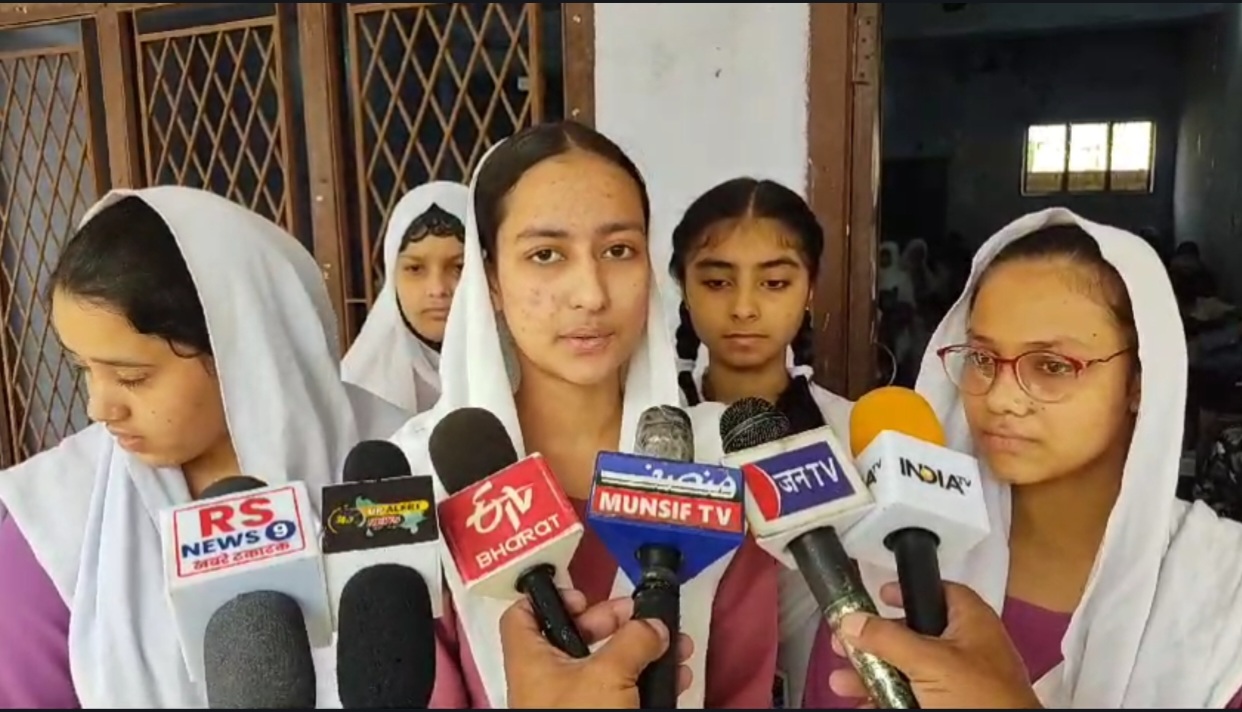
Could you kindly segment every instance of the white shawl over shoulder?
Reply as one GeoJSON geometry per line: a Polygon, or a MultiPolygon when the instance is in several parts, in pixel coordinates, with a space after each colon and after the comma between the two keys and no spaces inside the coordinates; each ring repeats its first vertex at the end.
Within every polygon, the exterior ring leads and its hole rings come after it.
{"type": "MultiPolygon", "coordinates": [[[[125,196],[137,196],[161,214],[176,239],[201,297],[220,381],[228,425],[242,470],[271,483],[303,479],[314,493],[336,479],[348,450],[362,438],[388,436],[400,425],[397,409],[341,383],[335,319],[315,261],[295,239],[267,220],[216,195],[187,187],[112,191],[93,207],[83,222],[125,196]]],[[[69,652],[76,692],[84,708],[176,709],[206,707],[204,688],[188,678],[165,593],[157,512],[191,499],[180,471],[154,471],[123,451],[104,428],[96,424],[63,441],[60,445],[0,474],[0,496],[71,611],[69,652]]],[[[321,706],[337,704],[330,652],[315,651],[321,706]]]]}
{"type": "MultiPolygon", "coordinates": [[[[1158,256],[1142,239],[1120,230],[1088,221],[1064,209],[1050,209],[1021,218],[999,232],[978,250],[966,291],[937,329],[926,352],[917,386],[945,424],[949,447],[969,454],[973,447],[958,392],[942,371],[935,349],[964,341],[970,299],[981,274],[1003,247],[1049,225],[1077,225],[1096,239],[1104,256],[1121,274],[1131,299],[1137,326],[1142,373],[1141,404],[1120,491],[1087,586],[1062,643],[1064,662],[1039,683],[1041,696],[1047,706],[1082,708],[1222,708],[1242,684],[1242,526],[1219,519],[1201,503],[1190,507],[1174,498],[1182,440],[1187,381],[1187,354],[1183,328],[1167,274],[1158,256]]],[[[969,585],[999,610],[1007,589],[1010,492],[1007,486],[985,476],[984,483],[993,533],[958,566],[945,569],[946,577],[969,585]]]]}
{"type": "Polygon", "coordinates": [[[411,224],[434,204],[465,222],[467,187],[458,183],[437,180],[408,192],[395,206],[389,218],[384,240],[385,282],[356,340],[350,347],[342,364],[343,379],[381,397],[414,415],[432,407],[441,390],[439,371],[440,355],[412,334],[403,319],[397,297],[398,261],[402,241],[411,224]]]}
{"type": "MultiPolygon", "coordinates": [[[[497,320],[490,298],[474,212],[474,187],[472,183],[466,225],[465,266],[453,301],[442,356],[442,396],[436,407],[410,421],[394,438],[411,460],[415,472],[434,472],[426,447],[431,431],[445,414],[461,407],[483,407],[495,415],[506,427],[520,456],[526,452],[515,405],[511,338],[497,320]]],[[[680,405],[674,345],[662,313],[662,302],[653,276],[646,336],[628,366],[620,450],[632,451],[639,415],[651,405],[680,405]]],[[[506,685],[499,636],[499,619],[510,603],[466,594],[446,548],[443,555],[446,578],[459,619],[492,708],[506,708],[506,685]]],[[[690,665],[694,672],[694,685],[679,698],[681,708],[703,707],[706,652],[715,592],[731,559],[731,555],[716,563],[682,589],[682,630],[698,643],[690,665]]],[[[723,454],[718,429],[722,408],[715,404],[690,410],[695,427],[697,460],[716,463],[723,454]]],[[[633,591],[629,580],[619,571],[613,589],[613,596],[627,596],[633,591]]],[[[437,479],[438,497],[445,494],[437,479]]]]}

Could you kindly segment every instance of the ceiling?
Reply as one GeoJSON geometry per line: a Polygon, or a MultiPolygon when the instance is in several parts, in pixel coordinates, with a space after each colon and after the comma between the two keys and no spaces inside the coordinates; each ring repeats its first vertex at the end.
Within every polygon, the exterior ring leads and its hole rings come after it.
{"type": "Polygon", "coordinates": [[[1156,24],[1185,23],[1217,13],[1229,7],[1232,3],[960,3],[956,9],[946,10],[946,3],[884,3],[882,28],[886,40],[1003,34],[1040,34],[1060,30],[1081,30],[1156,24]]]}

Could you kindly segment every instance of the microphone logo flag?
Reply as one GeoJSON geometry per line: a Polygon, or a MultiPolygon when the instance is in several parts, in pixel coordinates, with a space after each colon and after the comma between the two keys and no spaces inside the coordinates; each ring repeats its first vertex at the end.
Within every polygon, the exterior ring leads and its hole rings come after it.
{"type": "MultiPolygon", "coordinates": [[[[943,467],[936,467],[904,457],[898,457],[898,463],[901,476],[910,479],[965,497],[973,485],[973,478],[967,475],[956,474],[943,467]]],[[[871,486],[877,484],[878,474],[884,464],[882,459],[877,461],[866,471],[865,480],[867,485],[871,486]]]]}
{"type": "Polygon", "coordinates": [[[323,488],[323,510],[327,512],[322,543],[323,553],[330,554],[433,542],[440,537],[434,507],[434,484],[429,476],[410,476],[382,480],[346,483],[323,488]]]}
{"type": "Polygon", "coordinates": [[[746,529],[743,503],[745,490],[740,471],[734,468],[658,459],[634,454],[602,452],[597,456],[596,471],[589,500],[588,517],[592,527],[617,559],[622,569],[633,582],[641,580],[642,566],[633,552],[646,545],[664,545],[682,552],[682,561],[679,576],[684,583],[741,545],[746,529]]]}
{"type": "Polygon", "coordinates": [[[820,441],[742,465],[742,471],[755,505],[765,520],[771,521],[783,516],[792,515],[853,494],[855,488],[843,474],[841,465],[828,444],[820,441]]]}
{"type": "Polygon", "coordinates": [[[555,541],[578,524],[574,511],[542,456],[532,455],[440,502],[438,512],[443,534],[464,583],[470,584],[483,579],[555,541]]]}
{"type": "Polygon", "coordinates": [[[308,546],[305,524],[302,518],[298,490],[290,485],[257,493],[242,493],[175,510],[173,514],[173,541],[176,553],[175,578],[182,579],[288,556],[306,550],[308,546]]]}
{"type": "Polygon", "coordinates": [[[492,495],[493,483],[486,480],[479,484],[471,498],[475,508],[465,523],[476,532],[484,535],[492,533],[504,520],[510,529],[516,530],[520,528],[523,517],[530,512],[532,504],[532,487],[528,485],[514,487],[506,484],[501,487],[499,494],[492,495]]]}
{"type": "Polygon", "coordinates": [[[657,467],[650,458],[619,453],[601,453],[597,459],[598,474],[591,493],[592,510],[596,515],[622,517],[672,525],[709,529],[724,532],[744,533],[744,516],[742,508],[742,485],[736,471],[724,467],[659,460],[657,467]]]}
{"type": "Polygon", "coordinates": [[[782,547],[802,533],[821,527],[824,521],[832,521],[835,528],[844,531],[866,513],[875,502],[861,475],[828,426],[727,454],[721,463],[741,469],[746,483],[746,512],[749,523],[761,544],[770,544],[773,548],[782,547]]]}
{"type": "Polygon", "coordinates": [[[191,502],[161,510],[159,516],[164,585],[188,672],[193,680],[201,682],[204,669],[204,641],[209,620],[224,604],[249,591],[266,591],[285,595],[299,604],[312,647],[326,646],[332,641],[331,607],[324,581],[324,563],[317,534],[318,518],[304,481],[293,481],[191,502]]]}

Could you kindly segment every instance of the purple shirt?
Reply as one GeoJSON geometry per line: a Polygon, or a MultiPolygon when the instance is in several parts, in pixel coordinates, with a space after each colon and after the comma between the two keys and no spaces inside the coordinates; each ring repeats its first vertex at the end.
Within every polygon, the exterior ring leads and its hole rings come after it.
{"type": "MultiPolygon", "coordinates": [[[[1014,598],[1007,598],[1003,608],[1002,619],[1006,629],[1025,664],[1031,681],[1039,680],[1062,661],[1061,643],[1071,621],[1071,614],[1051,611],[1014,598]]],[[[832,671],[845,667],[849,663],[831,649],[831,634],[825,625],[821,623],[811,655],[803,707],[809,709],[836,709],[857,708],[862,700],[843,698],[835,695],[829,687],[829,676],[832,671]]],[[[1242,709],[1242,691],[1238,692],[1225,709],[1242,709]]]]}
{"type": "Polygon", "coordinates": [[[79,708],[69,665],[68,647],[69,611],[49,577],[38,562],[11,515],[0,522],[0,571],[4,572],[0,584],[0,708],[13,709],[49,708],[57,709],[79,708]]]}

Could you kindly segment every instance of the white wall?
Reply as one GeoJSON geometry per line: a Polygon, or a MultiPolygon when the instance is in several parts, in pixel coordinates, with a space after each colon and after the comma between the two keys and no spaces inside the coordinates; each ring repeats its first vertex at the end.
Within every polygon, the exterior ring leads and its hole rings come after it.
{"type": "Polygon", "coordinates": [[[775,179],[804,194],[807,169],[806,102],[809,4],[720,3],[702,4],[683,3],[595,4],[596,58],[596,127],[623,147],[643,171],[651,195],[653,259],[664,285],[671,326],[676,324],[676,309],[681,297],[667,276],[671,232],[689,202],[717,183],[742,175],[775,179]]]}

